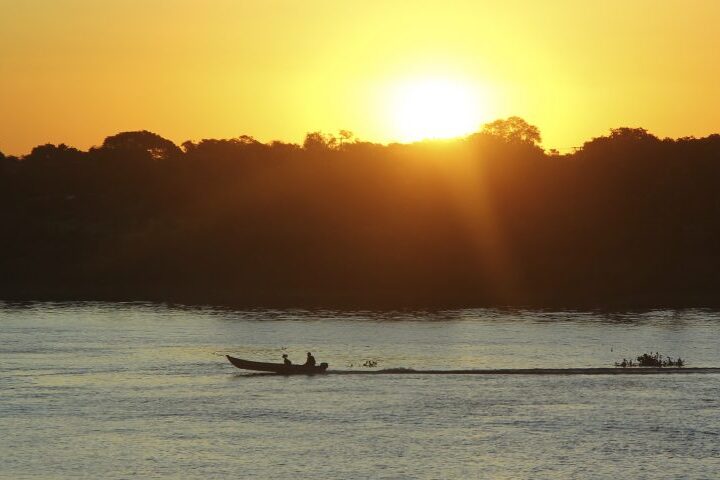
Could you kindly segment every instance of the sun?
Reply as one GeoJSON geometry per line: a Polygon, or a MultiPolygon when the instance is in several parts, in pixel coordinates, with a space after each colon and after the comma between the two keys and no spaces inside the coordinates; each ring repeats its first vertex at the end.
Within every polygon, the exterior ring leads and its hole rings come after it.
{"type": "Polygon", "coordinates": [[[391,94],[390,103],[390,111],[396,136],[400,141],[409,142],[427,139],[442,139],[466,135],[477,130],[481,121],[480,106],[477,92],[468,85],[450,79],[426,78],[407,81],[396,85],[391,94]]]}

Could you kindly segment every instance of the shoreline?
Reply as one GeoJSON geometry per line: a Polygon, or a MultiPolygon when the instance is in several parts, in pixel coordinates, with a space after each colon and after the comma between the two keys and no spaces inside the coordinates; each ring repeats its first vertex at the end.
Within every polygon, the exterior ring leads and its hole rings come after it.
{"type": "Polygon", "coordinates": [[[149,303],[187,308],[213,308],[237,310],[254,309],[273,309],[342,310],[401,311],[416,310],[431,311],[465,309],[532,309],[548,311],[589,311],[612,312],[694,309],[711,309],[720,308],[720,299],[700,294],[691,298],[663,300],[640,296],[633,298],[623,296],[610,298],[604,297],[591,300],[585,298],[517,300],[505,300],[461,295],[440,295],[432,297],[392,292],[366,292],[362,294],[347,295],[334,292],[243,292],[239,293],[218,291],[212,293],[200,292],[154,292],[132,293],[120,288],[116,292],[102,291],[70,292],[26,289],[20,293],[0,284],[0,303],[21,305],[39,303],[149,303]]]}

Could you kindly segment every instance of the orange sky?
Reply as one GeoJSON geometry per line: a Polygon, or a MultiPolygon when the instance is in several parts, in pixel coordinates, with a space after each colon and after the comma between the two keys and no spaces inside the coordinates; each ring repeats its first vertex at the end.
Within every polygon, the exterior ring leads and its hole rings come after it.
{"type": "Polygon", "coordinates": [[[279,0],[0,0],[0,152],[22,155],[39,143],[63,143],[83,148],[101,143],[104,137],[125,130],[149,129],[176,142],[250,134],[261,140],[301,141],[305,131],[349,129],[365,140],[385,142],[404,139],[395,114],[397,90],[439,76],[473,91],[473,121],[482,122],[517,114],[541,129],[545,148],[569,148],[618,126],[641,126],[660,136],[706,135],[720,130],[720,33],[720,0],[503,1],[279,0]]]}

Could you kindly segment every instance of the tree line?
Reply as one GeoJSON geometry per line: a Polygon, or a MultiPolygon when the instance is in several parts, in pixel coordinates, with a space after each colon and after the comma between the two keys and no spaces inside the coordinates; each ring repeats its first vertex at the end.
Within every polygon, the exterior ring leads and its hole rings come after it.
{"type": "Polygon", "coordinates": [[[21,157],[0,156],[0,299],[61,299],[150,300],[254,306],[408,307],[495,306],[608,307],[691,306],[716,305],[720,281],[720,137],[661,139],[640,128],[617,128],[568,154],[540,149],[540,131],[517,116],[490,123],[475,134],[453,140],[384,145],[356,140],[348,130],[332,134],[309,132],[302,145],[280,142],[261,143],[250,136],[176,144],[149,131],[125,132],[106,138],[102,145],[83,151],[64,145],[41,145],[21,157]]]}

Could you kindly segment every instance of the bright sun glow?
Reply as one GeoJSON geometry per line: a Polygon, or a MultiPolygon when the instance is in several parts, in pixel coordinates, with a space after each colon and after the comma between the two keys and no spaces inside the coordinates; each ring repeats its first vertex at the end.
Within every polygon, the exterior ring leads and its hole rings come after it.
{"type": "Polygon", "coordinates": [[[447,79],[425,79],[399,84],[392,93],[391,103],[391,114],[394,119],[394,126],[399,140],[406,142],[428,139],[438,139],[455,137],[468,134],[477,130],[481,121],[480,105],[477,93],[467,85],[447,79]]]}

